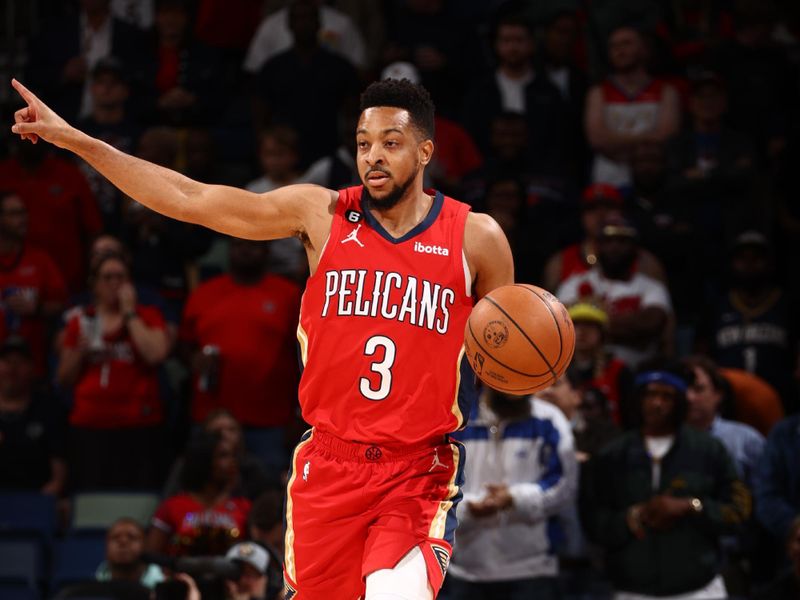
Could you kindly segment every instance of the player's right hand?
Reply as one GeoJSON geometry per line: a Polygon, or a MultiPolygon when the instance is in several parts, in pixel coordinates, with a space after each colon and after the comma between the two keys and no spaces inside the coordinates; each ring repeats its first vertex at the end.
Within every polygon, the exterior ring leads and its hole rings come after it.
{"type": "Polygon", "coordinates": [[[29,140],[35,144],[40,138],[60,147],[65,147],[70,133],[72,129],[66,122],[16,79],[12,79],[12,85],[26,102],[27,106],[15,112],[15,123],[12,127],[12,133],[19,135],[23,139],[29,140]]]}

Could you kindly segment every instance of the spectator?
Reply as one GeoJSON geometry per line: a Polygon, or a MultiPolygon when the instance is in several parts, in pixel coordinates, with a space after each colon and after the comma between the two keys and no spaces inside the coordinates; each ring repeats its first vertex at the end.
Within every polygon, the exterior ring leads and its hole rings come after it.
{"type": "Polygon", "coordinates": [[[800,515],[800,415],[792,415],[779,422],[769,434],[755,481],[755,504],[757,517],[770,533],[776,543],[784,540],[792,522],[800,515]]]}
{"type": "Polygon", "coordinates": [[[218,407],[226,408],[245,427],[245,446],[260,457],[271,470],[284,469],[287,464],[285,430],[292,420],[296,409],[296,392],[299,379],[296,354],[296,320],[299,313],[300,291],[295,284],[281,277],[266,273],[267,247],[265,243],[233,239],[230,246],[231,273],[208,280],[195,290],[187,303],[180,335],[193,372],[192,419],[197,423],[202,422],[211,410],[218,407]]]}
{"type": "Polygon", "coordinates": [[[712,355],[721,367],[742,369],[760,376],[775,388],[780,395],[787,414],[792,413],[797,406],[797,382],[794,375],[798,362],[798,333],[797,321],[791,309],[792,302],[775,282],[775,263],[771,244],[761,232],[749,230],[738,235],[734,241],[729,260],[730,285],[728,293],[720,298],[708,320],[710,330],[708,334],[712,355]]]}
{"type": "Polygon", "coordinates": [[[23,338],[9,336],[0,346],[0,489],[15,489],[34,490],[59,497],[64,492],[67,475],[67,469],[64,457],[64,416],[51,398],[34,392],[35,369],[30,348],[23,338]]]}
{"type": "Polygon", "coordinates": [[[772,161],[783,151],[787,141],[787,131],[796,111],[798,96],[795,83],[797,76],[796,68],[791,64],[785,52],[769,38],[775,23],[773,3],[756,0],[745,0],[737,3],[734,15],[734,36],[721,45],[711,54],[710,63],[726,82],[729,94],[729,121],[734,128],[750,137],[755,143],[759,162],[772,161]]]}
{"type": "Polygon", "coordinates": [[[227,553],[226,558],[241,565],[241,573],[237,581],[226,581],[227,595],[227,600],[267,600],[268,578],[268,573],[270,558],[265,549],[258,545],[250,542],[242,542],[231,547],[227,553]]]}
{"type": "MultiPolygon", "coordinates": [[[[146,306],[153,306],[164,316],[171,348],[177,336],[177,331],[180,318],[180,314],[172,310],[155,288],[149,285],[134,282],[136,295],[139,303],[146,306]]],[[[126,261],[130,262],[130,253],[119,238],[108,234],[102,234],[94,239],[89,250],[89,262],[90,266],[94,264],[107,254],[124,256],[126,261]]],[[[92,303],[92,290],[85,290],[79,294],[73,295],[68,302],[70,307],[78,306],[92,303]]]]}
{"type": "MultiPolygon", "coordinates": [[[[232,445],[238,458],[239,476],[232,494],[254,500],[258,497],[268,488],[279,485],[278,481],[271,481],[265,472],[261,459],[246,451],[244,447],[244,438],[241,424],[226,409],[216,409],[209,413],[203,425],[203,430],[212,433],[218,433],[232,445]]],[[[181,482],[183,477],[184,463],[183,458],[179,458],[174,464],[163,490],[163,497],[173,496],[181,491],[181,482]]]]}
{"type": "Polygon", "coordinates": [[[593,387],[581,390],[581,397],[577,422],[573,424],[573,431],[575,438],[577,460],[584,463],[601,450],[611,441],[619,435],[620,429],[611,419],[608,400],[600,389],[593,387]]]}
{"type": "Polygon", "coordinates": [[[532,597],[550,599],[559,597],[557,582],[558,564],[548,531],[548,520],[573,499],[576,487],[576,466],[570,427],[560,410],[534,397],[511,397],[487,388],[469,426],[453,435],[464,443],[471,457],[465,466],[464,498],[458,507],[459,533],[450,568],[450,592],[455,599],[491,599],[499,597],[532,597]]]}
{"type": "Polygon", "coordinates": [[[653,358],[660,352],[671,312],[671,305],[668,291],[661,282],[633,269],[638,252],[638,232],[627,219],[620,217],[607,220],[601,229],[598,241],[597,264],[590,271],[573,275],[560,285],[556,294],[563,303],[572,304],[583,299],[592,298],[604,304],[605,310],[609,317],[608,332],[609,348],[613,354],[631,368],[636,368],[640,362],[653,358]]]}
{"type": "Polygon", "coordinates": [[[246,523],[251,504],[246,498],[231,495],[239,476],[238,458],[233,444],[218,433],[201,432],[188,443],[184,458],[184,467],[182,471],[182,492],[164,500],[154,514],[146,543],[147,551],[172,556],[201,556],[225,554],[231,546],[246,536],[246,523]]]}
{"type": "Polygon", "coordinates": [[[647,47],[643,34],[631,26],[621,26],[611,31],[608,40],[609,60],[612,72],[606,80],[590,89],[587,100],[585,120],[587,137],[596,154],[592,171],[592,181],[627,187],[631,183],[631,179],[628,163],[632,150],[638,143],[651,141],[664,142],[678,130],[680,114],[679,98],[676,91],[669,84],[651,77],[647,70],[647,47]]]}
{"type": "Polygon", "coordinates": [[[399,0],[385,3],[387,30],[387,42],[383,49],[383,64],[390,64],[397,61],[411,62],[419,69],[422,84],[429,92],[437,105],[437,112],[450,115],[456,114],[461,104],[468,80],[473,76],[475,67],[481,68],[483,61],[480,52],[480,42],[471,23],[465,18],[461,3],[453,3],[446,0],[399,0]]]}
{"type": "Polygon", "coordinates": [[[28,241],[46,252],[57,265],[70,292],[75,292],[83,288],[86,280],[84,259],[90,239],[100,232],[102,223],[95,199],[80,169],[71,162],[57,155],[44,144],[15,144],[13,156],[0,162],[0,188],[17,193],[27,208],[29,219],[28,241]]]}
{"type": "Polygon", "coordinates": [[[630,427],[634,421],[629,404],[630,389],[632,385],[632,375],[627,366],[608,351],[605,343],[608,331],[609,317],[603,309],[589,302],[583,301],[570,306],[568,310],[575,329],[575,352],[568,369],[570,375],[581,389],[595,388],[601,391],[606,400],[609,415],[615,424],[630,427]]]}
{"type": "MultiPolygon", "coordinates": [[[[87,133],[108,143],[123,152],[130,153],[134,151],[141,131],[137,121],[131,117],[127,105],[130,94],[128,76],[122,63],[113,56],[98,61],[91,73],[90,90],[92,101],[92,109],[90,114],[80,121],[80,125],[87,133]]],[[[122,223],[123,194],[86,162],[80,161],[79,165],[89,184],[103,219],[103,230],[108,233],[119,234],[122,223]]]]}
{"type": "Polygon", "coordinates": [[[37,375],[44,376],[49,352],[48,321],[60,313],[66,298],[66,289],[60,272],[50,257],[46,253],[26,242],[28,227],[28,214],[24,203],[17,194],[0,192],[0,291],[5,319],[5,334],[18,335],[25,339],[31,350],[37,375]]]}
{"type": "Polygon", "coordinates": [[[295,0],[288,9],[289,26],[295,39],[293,45],[265,62],[258,72],[254,84],[257,125],[288,124],[299,134],[301,164],[306,167],[315,160],[334,151],[338,145],[337,114],[356,99],[358,79],[355,69],[347,60],[321,46],[318,37],[320,25],[320,10],[315,0],[295,0]],[[324,97],[326,101],[321,103],[317,100],[324,97]]]}
{"type": "Polygon", "coordinates": [[[786,543],[786,549],[791,566],[771,583],[758,593],[754,595],[755,600],[786,600],[800,597],[800,516],[792,521],[786,543]]]}
{"type": "MultiPolygon", "coordinates": [[[[147,284],[155,288],[168,304],[169,310],[180,313],[188,291],[190,265],[207,250],[211,243],[211,234],[209,230],[165,217],[131,200],[126,208],[123,240],[131,252],[134,278],[141,284],[147,284]]],[[[174,168],[177,161],[179,146],[177,131],[166,126],[147,129],[141,136],[137,153],[139,157],[165,167],[174,168]]]]}
{"type": "MultiPolygon", "coordinates": [[[[321,184],[323,182],[311,181],[306,174],[301,174],[299,166],[300,154],[299,139],[296,131],[289,126],[278,125],[267,128],[260,134],[259,157],[263,175],[247,185],[247,190],[258,193],[268,192],[282,186],[308,181],[321,184]]],[[[269,270],[273,273],[279,274],[298,281],[304,281],[307,271],[305,249],[299,238],[285,238],[269,241],[269,270]]],[[[347,138],[354,138],[352,132],[347,138]]]]}
{"type": "Polygon", "coordinates": [[[353,21],[348,15],[335,8],[317,0],[292,0],[289,7],[282,8],[264,19],[259,26],[251,41],[243,67],[245,71],[254,74],[258,73],[268,61],[291,47],[293,42],[297,43],[296,34],[292,27],[290,16],[293,4],[309,4],[317,6],[319,10],[319,30],[317,34],[321,45],[327,50],[340,56],[359,69],[366,67],[366,49],[362,35],[353,21]]]}
{"type": "Polygon", "coordinates": [[[155,307],[138,304],[125,256],[108,253],[96,261],[92,268],[90,283],[93,293],[92,303],[74,309],[68,317],[62,343],[57,375],[58,385],[72,390],[74,399],[69,419],[72,431],[71,483],[77,489],[120,488],[155,488],[160,485],[163,467],[163,444],[161,426],[163,419],[156,368],[167,356],[168,342],[163,317],[155,307]]]}
{"type": "Polygon", "coordinates": [[[725,446],[734,463],[739,477],[751,490],[755,472],[763,452],[765,440],[760,433],[748,425],[721,417],[719,413],[725,400],[729,402],[726,381],[713,362],[704,356],[694,356],[683,360],[690,372],[690,383],[686,393],[688,403],[687,424],[700,431],[708,432],[725,446]]]}
{"type": "Polygon", "coordinates": [[[549,79],[545,73],[534,71],[533,61],[535,44],[531,26],[525,19],[514,16],[504,16],[499,19],[493,30],[493,48],[497,62],[496,68],[480,78],[476,78],[466,96],[464,110],[464,123],[481,150],[489,154],[490,133],[489,128],[492,119],[503,112],[511,112],[524,115],[529,139],[538,141],[536,147],[530,146],[528,150],[533,161],[551,165],[563,159],[564,126],[566,113],[559,90],[549,79]]]}
{"type": "Polygon", "coordinates": [[[570,157],[573,162],[568,173],[582,183],[586,180],[589,159],[588,148],[582,123],[588,86],[586,74],[576,64],[576,49],[581,31],[578,12],[562,9],[554,12],[544,23],[541,51],[541,66],[554,86],[559,90],[567,112],[566,126],[569,130],[570,157]]]}
{"type": "MultiPolygon", "coordinates": [[[[564,374],[549,387],[538,393],[537,397],[558,407],[569,423],[575,440],[576,457],[579,463],[583,463],[590,458],[592,452],[588,452],[589,448],[579,444],[578,436],[580,435],[581,442],[591,441],[592,450],[598,450],[603,444],[597,444],[598,434],[604,437],[607,442],[619,432],[612,424],[596,419],[590,424],[602,426],[602,431],[588,432],[586,428],[588,423],[583,416],[584,394],[570,374],[564,374]],[[605,427],[608,423],[611,427],[605,427]]],[[[594,397],[589,401],[595,401],[594,397]]]]}
{"type": "Polygon", "coordinates": [[[119,58],[130,76],[137,92],[144,92],[153,67],[153,57],[147,50],[146,37],[143,31],[113,16],[110,9],[110,0],[81,0],[79,13],[47,23],[43,29],[41,35],[31,47],[30,73],[37,88],[53,100],[54,107],[69,120],[90,115],[92,108],[89,76],[99,60],[112,56],[119,58]]]}
{"type": "Polygon", "coordinates": [[[215,52],[191,37],[189,0],[157,0],[155,14],[155,54],[157,58],[157,68],[154,85],[157,94],[156,107],[159,120],[163,123],[181,125],[208,121],[221,104],[219,86],[221,78],[220,66],[215,52]]]}
{"type": "MultiPolygon", "coordinates": [[[[602,226],[607,219],[620,214],[624,206],[624,200],[620,192],[615,187],[605,184],[592,184],[584,189],[581,199],[580,210],[582,234],[584,239],[580,242],[568,246],[550,257],[544,267],[543,280],[546,289],[554,289],[572,275],[589,271],[597,262],[597,242],[602,226]]],[[[664,271],[657,258],[645,248],[639,248],[633,269],[661,281],[665,281],[664,271]]]]}
{"type": "Polygon", "coordinates": [[[518,281],[533,281],[539,263],[536,251],[536,240],[531,240],[531,220],[528,215],[524,183],[512,174],[503,175],[498,174],[494,180],[487,183],[486,195],[483,201],[483,210],[499,223],[505,234],[512,248],[514,259],[514,269],[518,281]]]}
{"type": "Polygon", "coordinates": [[[608,575],[617,591],[615,598],[626,599],[689,595],[698,598],[727,598],[725,585],[718,571],[718,546],[720,535],[736,529],[749,515],[750,499],[746,488],[737,480],[735,469],[722,444],[707,434],[683,426],[687,385],[676,369],[663,370],[660,365],[654,370],[643,370],[636,378],[636,391],[641,404],[641,429],[628,432],[613,442],[591,460],[581,492],[583,522],[589,538],[604,548],[608,575]]]}
{"type": "Polygon", "coordinates": [[[359,114],[354,111],[346,110],[338,117],[340,145],[333,153],[319,159],[310,165],[302,177],[302,180],[336,190],[360,184],[360,180],[356,162],[356,136],[352,134],[357,128],[359,114]]]}
{"type": "Polygon", "coordinates": [[[145,537],[145,531],[141,524],[131,518],[120,518],[111,525],[106,534],[106,559],[99,565],[95,576],[98,581],[127,581],[138,582],[145,587],[152,590],[159,583],[165,579],[160,567],[144,562],[143,557],[145,537]]]}

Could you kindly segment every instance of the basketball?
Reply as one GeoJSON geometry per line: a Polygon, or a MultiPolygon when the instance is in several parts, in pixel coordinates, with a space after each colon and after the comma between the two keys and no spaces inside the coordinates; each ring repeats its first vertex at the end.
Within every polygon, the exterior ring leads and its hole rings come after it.
{"type": "Polygon", "coordinates": [[[565,307],[553,294],[541,288],[526,284],[513,284],[497,288],[482,298],[473,308],[465,328],[465,352],[476,375],[487,385],[499,391],[513,395],[527,395],[550,386],[565,372],[573,356],[575,336],[573,324],[565,307]]]}

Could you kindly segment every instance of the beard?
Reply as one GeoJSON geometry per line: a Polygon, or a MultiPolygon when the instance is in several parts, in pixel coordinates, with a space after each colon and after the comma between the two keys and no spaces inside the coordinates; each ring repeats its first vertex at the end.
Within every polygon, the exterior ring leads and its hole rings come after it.
{"type": "MultiPolygon", "coordinates": [[[[381,211],[385,211],[392,208],[403,198],[415,179],[420,167],[418,165],[417,168],[404,182],[399,183],[382,198],[375,198],[369,191],[368,187],[364,185],[364,192],[369,202],[371,208],[381,211]]],[[[364,175],[364,181],[372,171],[376,171],[388,174],[388,172],[380,169],[371,169],[364,175]]]]}

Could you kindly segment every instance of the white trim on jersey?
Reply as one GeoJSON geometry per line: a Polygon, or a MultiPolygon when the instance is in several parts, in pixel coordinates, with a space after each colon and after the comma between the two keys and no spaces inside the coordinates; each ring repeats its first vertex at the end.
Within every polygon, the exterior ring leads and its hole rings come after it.
{"type": "Polygon", "coordinates": [[[466,255],[464,250],[462,248],[462,259],[464,271],[465,279],[465,288],[467,297],[472,297],[472,286],[471,288],[472,280],[471,275],[466,255]]]}

